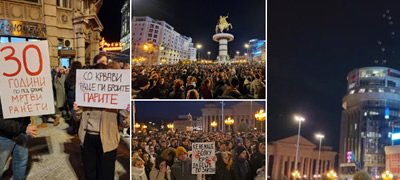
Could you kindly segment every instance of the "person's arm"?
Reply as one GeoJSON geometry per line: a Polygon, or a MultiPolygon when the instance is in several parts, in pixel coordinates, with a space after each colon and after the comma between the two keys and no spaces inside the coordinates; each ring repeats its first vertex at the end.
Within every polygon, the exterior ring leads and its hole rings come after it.
{"type": "Polygon", "coordinates": [[[129,103],[127,109],[119,110],[119,122],[121,126],[121,127],[125,128],[129,128],[130,126],[130,105],[129,103]]]}
{"type": "Polygon", "coordinates": [[[73,107],[72,116],[73,114],[73,119],[76,121],[80,121],[82,117],[82,112],[84,111],[80,108],[78,106],[76,102],[74,102],[73,107]]]}
{"type": "Polygon", "coordinates": [[[30,125],[28,125],[30,122],[29,118],[24,117],[24,120],[22,121],[18,121],[14,119],[7,119],[7,120],[0,117],[0,132],[2,132],[2,134],[8,135],[12,137],[16,137],[20,134],[23,133],[35,136],[37,135],[36,130],[36,126],[30,125]]]}

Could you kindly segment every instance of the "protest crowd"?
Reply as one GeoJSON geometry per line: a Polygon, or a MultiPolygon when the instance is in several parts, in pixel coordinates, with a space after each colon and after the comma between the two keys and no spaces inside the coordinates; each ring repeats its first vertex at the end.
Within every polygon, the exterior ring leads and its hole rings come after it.
{"type": "Polygon", "coordinates": [[[265,133],[234,133],[212,132],[207,133],[201,132],[173,132],[163,133],[157,132],[149,134],[145,133],[137,134],[133,134],[132,139],[132,172],[133,180],[228,180],[266,180],[265,169],[266,152],[265,133]],[[201,143],[205,143],[211,141],[215,150],[215,155],[212,160],[215,162],[215,168],[212,174],[196,174],[192,173],[192,162],[194,158],[199,159],[198,155],[192,148],[192,144],[201,143]]]}
{"type": "Polygon", "coordinates": [[[205,64],[189,64],[184,65],[170,65],[148,66],[132,66],[132,98],[135,99],[265,99],[265,66],[258,64],[233,64],[229,65],[205,64]]]}
{"type": "Polygon", "coordinates": [[[85,172],[85,179],[97,179],[101,178],[108,179],[114,179],[114,174],[117,149],[120,139],[120,131],[129,129],[130,107],[122,110],[90,107],[78,107],[75,101],[76,94],[75,89],[77,88],[76,81],[77,69],[129,69],[129,67],[115,61],[108,61],[105,54],[99,53],[93,60],[93,65],[86,64],[84,67],[78,60],[71,63],[70,67],[55,67],[51,69],[51,74],[55,107],[55,114],[45,115],[41,115],[42,123],[36,126],[30,121],[34,118],[25,117],[8,119],[4,119],[0,107],[0,179],[8,159],[12,156],[13,179],[24,179],[26,175],[27,162],[28,158],[28,145],[27,147],[28,136],[35,137],[38,135],[37,128],[47,128],[48,118],[54,119],[53,124],[56,127],[60,122],[61,116],[70,126],[67,133],[78,136],[81,144],[83,168],[85,172]]]}

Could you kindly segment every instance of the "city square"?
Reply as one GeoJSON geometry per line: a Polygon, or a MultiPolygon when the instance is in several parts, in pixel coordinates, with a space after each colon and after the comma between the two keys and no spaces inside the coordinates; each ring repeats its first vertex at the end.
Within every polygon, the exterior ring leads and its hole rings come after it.
{"type": "Polygon", "coordinates": [[[132,156],[133,160],[132,175],[134,180],[143,179],[155,179],[160,176],[170,179],[253,179],[260,180],[266,178],[265,155],[266,150],[265,137],[266,118],[265,101],[189,101],[185,102],[171,101],[136,101],[131,105],[134,109],[132,114],[134,126],[134,132],[132,136],[132,156]],[[166,169],[162,170],[161,163],[167,164],[166,169]],[[151,112],[157,109],[157,114],[151,112]]]}
{"type": "Polygon", "coordinates": [[[263,2],[252,1],[248,3],[248,9],[242,10],[239,5],[239,1],[229,2],[222,1],[218,2],[205,1],[200,3],[183,3],[183,1],[176,0],[165,4],[162,2],[132,1],[132,67],[132,99],[265,99],[266,76],[265,67],[266,52],[265,29],[265,10],[263,2]],[[192,9],[192,6],[208,7],[208,3],[212,3],[215,8],[206,13],[202,13],[200,8],[192,9]],[[254,19],[254,23],[244,20],[246,19],[254,19]],[[199,17],[196,13],[201,13],[199,17]]]}
{"type": "Polygon", "coordinates": [[[323,2],[315,1],[300,2],[296,1],[276,1],[268,3],[269,46],[268,75],[269,81],[267,143],[268,179],[274,180],[293,179],[334,179],[347,180],[400,179],[399,160],[399,93],[398,32],[399,2],[395,1],[380,2],[376,1],[360,2],[351,1],[341,2],[327,1],[323,2]]]}

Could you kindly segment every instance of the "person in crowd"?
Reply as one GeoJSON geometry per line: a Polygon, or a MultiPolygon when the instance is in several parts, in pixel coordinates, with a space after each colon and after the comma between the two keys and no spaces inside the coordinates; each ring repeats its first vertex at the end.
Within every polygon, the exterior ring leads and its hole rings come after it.
{"type": "Polygon", "coordinates": [[[153,87],[153,88],[149,93],[151,97],[151,98],[166,99],[167,99],[168,95],[168,89],[165,83],[165,79],[163,78],[159,78],[157,81],[157,83],[155,87],[153,87]]]}
{"type": "Polygon", "coordinates": [[[59,124],[60,117],[64,117],[62,115],[64,110],[66,106],[66,100],[65,85],[65,80],[66,78],[65,73],[65,68],[63,67],[61,67],[57,73],[54,79],[54,83],[53,84],[55,88],[56,96],[56,103],[57,111],[56,116],[57,116],[53,124],[56,126],[59,124]]]}
{"type": "Polygon", "coordinates": [[[204,80],[201,85],[201,93],[203,98],[206,99],[211,99],[213,98],[212,87],[212,83],[211,78],[208,78],[204,80]]]}
{"type": "Polygon", "coordinates": [[[239,85],[239,83],[240,83],[238,78],[234,77],[233,77],[230,82],[231,85],[226,89],[225,90],[222,95],[222,97],[227,98],[231,98],[229,99],[236,98],[234,99],[242,98],[242,96],[238,89],[239,85]]]}
{"type": "Polygon", "coordinates": [[[216,87],[215,85],[214,90],[213,97],[215,98],[219,98],[217,97],[222,96],[223,92],[224,93],[228,86],[223,78],[223,76],[222,75],[218,75],[217,78],[216,87]]]}
{"type": "Polygon", "coordinates": [[[31,121],[29,117],[22,117],[18,118],[4,119],[2,109],[0,103],[0,180],[3,173],[4,168],[10,156],[12,156],[12,161],[13,179],[25,179],[25,174],[27,166],[28,156],[28,145],[27,147],[28,136],[37,137],[37,127],[31,124],[31,121]]]}
{"type": "MultiPolygon", "coordinates": [[[[76,73],[77,69],[82,69],[82,65],[80,61],[74,61],[71,65],[69,72],[66,77],[64,86],[65,88],[65,92],[67,100],[67,105],[71,115],[73,114],[73,104],[75,101],[76,93],[75,95],[76,83],[76,73]]],[[[72,127],[72,134],[77,134],[79,126],[79,123],[76,121],[71,121],[70,124],[72,127]]]]}
{"type": "Polygon", "coordinates": [[[266,179],[265,160],[263,160],[262,163],[263,164],[261,168],[257,169],[257,176],[253,179],[256,180],[264,180],[266,179]]]}
{"type": "Polygon", "coordinates": [[[134,87],[134,94],[137,96],[134,98],[139,99],[145,99],[149,98],[148,91],[149,86],[150,88],[150,83],[148,78],[144,76],[141,76],[137,78],[135,82],[132,86],[133,89],[134,87]]]}
{"type": "Polygon", "coordinates": [[[188,156],[187,152],[184,147],[179,146],[176,150],[176,156],[178,160],[178,161],[173,164],[171,168],[171,175],[172,179],[177,180],[196,180],[198,175],[192,174],[191,170],[192,162],[190,158],[188,158],[188,156]]]}
{"type": "Polygon", "coordinates": [[[175,148],[170,147],[168,148],[162,152],[161,156],[166,159],[168,167],[169,165],[171,168],[174,163],[175,158],[176,154],[176,152],[175,148]]]}
{"type": "Polygon", "coordinates": [[[199,99],[199,95],[196,89],[192,89],[188,91],[187,92],[186,99],[199,99]]]}
{"type": "Polygon", "coordinates": [[[216,172],[214,176],[213,175],[212,180],[228,180],[232,179],[232,175],[231,174],[230,169],[227,168],[228,164],[229,164],[230,158],[228,154],[224,152],[221,152],[216,154],[217,159],[216,166],[216,172]]]}
{"type": "Polygon", "coordinates": [[[265,139],[261,138],[260,139],[255,148],[256,152],[252,154],[251,153],[250,160],[250,165],[251,169],[250,176],[251,179],[255,177],[256,175],[256,171],[264,165],[263,160],[267,159],[266,158],[265,151],[266,153],[266,148],[265,139]]]}
{"type": "Polygon", "coordinates": [[[167,162],[166,159],[161,156],[157,156],[155,160],[155,167],[154,165],[150,173],[150,180],[171,180],[171,174],[169,166],[167,166],[167,162]]]}
{"type": "Polygon", "coordinates": [[[265,86],[263,82],[262,81],[261,76],[257,73],[256,75],[255,73],[255,78],[252,82],[250,86],[250,96],[251,94],[254,98],[258,99],[260,94],[258,93],[260,93],[260,89],[264,86],[265,86]]]}
{"type": "Polygon", "coordinates": [[[144,161],[144,165],[146,173],[147,178],[149,178],[150,172],[153,166],[153,163],[151,162],[149,153],[145,152],[143,152],[142,155],[142,160],[144,161]]]}
{"type": "Polygon", "coordinates": [[[170,93],[168,97],[170,98],[168,99],[185,99],[185,91],[183,86],[184,82],[181,80],[177,80],[174,85],[174,90],[170,93]]]}
{"type": "Polygon", "coordinates": [[[144,161],[139,157],[138,158],[134,158],[133,160],[133,164],[132,171],[133,180],[148,180],[148,178],[147,178],[144,165],[144,161]]]}
{"type": "Polygon", "coordinates": [[[234,157],[232,167],[231,165],[231,169],[233,180],[247,180],[249,175],[250,169],[250,168],[247,158],[248,160],[248,156],[246,148],[243,146],[238,146],[236,149],[234,157]]]}

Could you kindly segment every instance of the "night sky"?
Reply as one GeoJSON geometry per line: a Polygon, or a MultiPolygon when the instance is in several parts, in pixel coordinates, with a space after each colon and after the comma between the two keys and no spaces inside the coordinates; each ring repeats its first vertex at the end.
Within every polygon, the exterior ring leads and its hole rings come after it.
{"type": "Polygon", "coordinates": [[[154,19],[163,20],[172,26],[179,33],[186,36],[191,37],[194,44],[198,43],[202,44],[201,53],[201,58],[207,58],[207,51],[211,51],[210,58],[215,59],[218,52],[218,43],[213,41],[212,37],[215,33],[215,28],[220,16],[226,16],[229,12],[228,23],[232,23],[233,29],[227,32],[234,35],[235,39],[228,44],[228,52],[232,59],[238,50],[242,56],[246,50],[243,45],[253,38],[265,39],[265,0],[249,0],[245,1],[239,0],[191,0],[132,0],[132,16],[149,16],[154,19]]]}
{"type": "MultiPolygon", "coordinates": [[[[156,122],[156,126],[161,125],[163,119],[166,125],[168,121],[171,122],[178,119],[178,115],[186,115],[191,114],[193,118],[201,116],[201,109],[205,107],[206,101],[139,101],[135,102],[136,106],[136,122],[142,123],[145,122],[156,122]]],[[[228,108],[240,102],[236,101],[225,101],[225,108],[228,108]]],[[[265,108],[265,101],[253,101],[253,103],[257,103],[263,105],[265,108]]],[[[217,107],[221,107],[221,101],[214,101],[217,103],[217,107]]]]}
{"type": "Polygon", "coordinates": [[[326,135],[323,144],[333,146],[335,151],[339,150],[340,125],[341,117],[341,101],[347,90],[346,76],[354,68],[373,66],[375,60],[387,59],[385,66],[400,69],[399,33],[400,13],[400,1],[343,1],[297,1],[275,0],[268,2],[268,75],[268,141],[275,140],[297,134],[298,123],[292,119],[294,113],[302,114],[307,120],[302,125],[302,135],[317,144],[314,134],[318,131],[326,135]],[[381,41],[385,49],[384,55],[378,42],[381,41]],[[388,24],[391,20],[393,25],[388,24]]]}
{"type": "Polygon", "coordinates": [[[119,42],[120,40],[121,26],[121,19],[122,15],[121,13],[121,9],[125,1],[126,0],[115,0],[117,1],[109,0],[103,0],[103,3],[98,14],[98,17],[104,27],[103,31],[101,32],[101,36],[104,37],[107,42],[119,42]]]}

